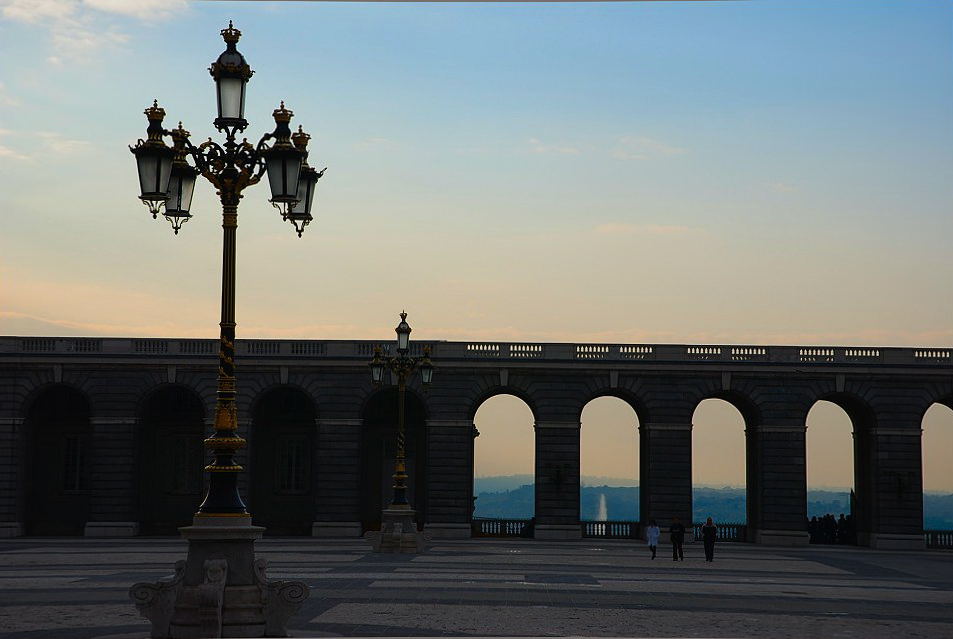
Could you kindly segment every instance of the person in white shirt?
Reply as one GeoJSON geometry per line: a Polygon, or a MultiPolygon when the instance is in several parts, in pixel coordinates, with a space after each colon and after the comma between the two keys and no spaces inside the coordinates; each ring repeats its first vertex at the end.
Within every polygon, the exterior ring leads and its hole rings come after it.
{"type": "Polygon", "coordinates": [[[654,560],[656,556],[657,547],[660,534],[660,529],[654,519],[650,520],[649,524],[645,531],[647,543],[651,552],[651,558],[654,560]]]}

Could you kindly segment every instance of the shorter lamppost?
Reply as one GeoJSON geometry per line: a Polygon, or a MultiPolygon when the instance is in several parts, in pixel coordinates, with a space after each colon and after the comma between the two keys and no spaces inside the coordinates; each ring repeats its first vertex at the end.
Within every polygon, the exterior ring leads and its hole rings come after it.
{"type": "Polygon", "coordinates": [[[385,356],[379,346],[375,348],[374,356],[369,365],[375,386],[382,387],[385,371],[390,371],[396,376],[398,391],[398,412],[396,449],[393,480],[393,498],[390,504],[383,509],[381,531],[372,533],[371,540],[376,552],[421,552],[424,548],[423,537],[417,530],[414,511],[407,498],[405,412],[405,398],[407,381],[414,371],[419,370],[422,384],[426,387],[432,382],[434,368],[429,356],[430,348],[425,346],[422,358],[409,357],[410,348],[409,344],[411,328],[406,321],[407,312],[401,312],[401,321],[395,330],[397,334],[396,356],[385,356]]]}

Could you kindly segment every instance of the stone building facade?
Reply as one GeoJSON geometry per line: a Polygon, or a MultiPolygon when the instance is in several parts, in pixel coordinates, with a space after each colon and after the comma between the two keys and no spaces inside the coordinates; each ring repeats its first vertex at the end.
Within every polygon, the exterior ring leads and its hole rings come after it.
{"type": "MultiPolygon", "coordinates": [[[[526,402],[535,416],[536,538],[579,538],[580,418],[584,405],[606,394],[626,401],[637,414],[642,518],[692,520],[692,414],[701,400],[718,397],[738,407],[746,423],[748,538],[759,543],[806,544],[806,416],[816,400],[834,401],[848,413],[854,426],[856,518],[859,542],[873,547],[922,547],[921,419],[936,401],[953,407],[952,349],[414,342],[414,354],[429,345],[437,371],[427,392],[412,383],[407,399],[409,497],[418,512],[418,524],[434,536],[469,537],[472,505],[474,415],[483,401],[497,394],[513,394],[526,402]]],[[[215,398],[217,344],[214,340],[90,338],[0,337],[0,535],[98,535],[169,534],[188,522],[203,492],[203,438],[208,431],[215,398]]],[[[237,355],[241,433],[250,443],[240,454],[243,493],[257,522],[280,534],[357,535],[378,525],[393,453],[396,391],[372,386],[367,365],[376,341],[238,340],[237,355]]]]}

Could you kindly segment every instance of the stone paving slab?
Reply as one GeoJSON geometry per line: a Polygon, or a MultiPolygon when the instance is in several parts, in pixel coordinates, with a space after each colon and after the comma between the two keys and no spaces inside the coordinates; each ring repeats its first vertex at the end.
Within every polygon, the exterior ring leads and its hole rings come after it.
{"type": "MultiPolygon", "coordinates": [[[[953,630],[953,552],[889,552],[850,548],[774,549],[760,546],[719,544],[714,564],[702,561],[700,547],[688,546],[686,562],[672,562],[663,552],[652,562],[643,543],[624,541],[539,542],[528,540],[466,540],[436,543],[423,555],[375,555],[363,540],[282,538],[259,541],[258,554],[268,559],[271,578],[299,578],[310,585],[313,593],[291,625],[295,637],[420,636],[840,637],[951,639],[953,630]]],[[[175,538],[91,539],[29,539],[0,540],[0,639],[145,639],[150,628],[128,599],[128,587],[137,581],[153,581],[170,574],[175,561],[185,557],[186,543],[175,538]]]]}

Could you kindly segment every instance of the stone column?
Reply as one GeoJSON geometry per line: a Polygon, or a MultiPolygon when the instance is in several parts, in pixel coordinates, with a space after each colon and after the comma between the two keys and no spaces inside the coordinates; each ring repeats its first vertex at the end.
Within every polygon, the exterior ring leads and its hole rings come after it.
{"type": "Polygon", "coordinates": [[[21,517],[26,497],[24,493],[27,482],[19,480],[22,469],[21,455],[22,445],[21,441],[24,419],[17,417],[0,417],[0,538],[18,537],[23,535],[24,529],[21,517]]]}
{"type": "Polygon", "coordinates": [[[90,520],[85,524],[84,535],[88,537],[124,537],[137,535],[139,531],[138,477],[139,469],[136,446],[136,426],[138,421],[135,417],[103,418],[93,417],[91,421],[92,445],[88,458],[91,495],[90,510],[90,520]]]}
{"type": "Polygon", "coordinates": [[[473,437],[474,425],[472,420],[446,420],[432,419],[427,421],[427,488],[424,492],[428,498],[426,530],[433,538],[469,538],[471,534],[472,486],[473,474],[473,437]]]}
{"type": "MultiPolygon", "coordinates": [[[[672,423],[648,422],[640,425],[640,519],[643,524],[654,518],[664,532],[674,517],[678,517],[686,529],[686,539],[691,540],[692,507],[692,423],[672,423]]],[[[663,541],[668,539],[667,534],[662,534],[663,541]]]]}
{"type": "Polygon", "coordinates": [[[870,527],[867,531],[858,531],[858,543],[884,549],[921,549],[925,547],[923,531],[921,424],[917,423],[907,427],[874,427],[863,434],[868,439],[865,446],[856,448],[857,454],[867,455],[867,484],[870,492],[867,506],[870,510],[867,517],[870,527]]]}
{"type": "Polygon", "coordinates": [[[360,419],[320,418],[315,420],[317,430],[315,519],[312,526],[312,535],[316,537],[361,537],[361,528],[359,501],[360,495],[361,431],[364,421],[360,419]]]}
{"type": "Polygon", "coordinates": [[[581,525],[579,521],[580,481],[580,421],[537,421],[535,425],[535,520],[535,539],[581,539],[581,525]]]}
{"type": "Polygon", "coordinates": [[[806,455],[805,424],[792,422],[787,424],[765,424],[748,427],[746,431],[747,449],[748,540],[760,544],[793,545],[807,545],[809,541],[806,525],[807,520],[806,455]]]}

